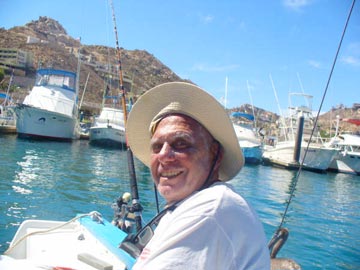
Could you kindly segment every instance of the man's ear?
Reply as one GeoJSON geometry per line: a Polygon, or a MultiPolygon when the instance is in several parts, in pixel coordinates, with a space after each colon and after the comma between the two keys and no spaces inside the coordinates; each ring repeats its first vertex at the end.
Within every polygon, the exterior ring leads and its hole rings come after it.
{"type": "Polygon", "coordinates": [[[212,160],[216,159],[216,163],[214,167],[214,170],[218,170],[220,166],[221,162],[223,158],[224,152],[223,148],[219,142],[215,141],[214,143],[213,141],[211,148],[212,160]]]}

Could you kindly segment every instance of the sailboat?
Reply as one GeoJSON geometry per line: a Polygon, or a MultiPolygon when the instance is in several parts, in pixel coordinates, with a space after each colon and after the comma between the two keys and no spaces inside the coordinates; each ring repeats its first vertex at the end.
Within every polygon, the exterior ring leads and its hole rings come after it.
{"type": "Polygon", "coordinates": [[[252,99],[249,82],[247,80],[247,86],[249,95],[251,102],[252,115],[246,112],[231,112],[230,116],[233,123],[234,129],[245,158],[245,162],[248,164],[260,164],[262,160],[263,148],[263,144],[262,139],[259,135],[256,127],[256,123],[255,112],[252,99]]]}
{"type": "Polygon", "coordinates": [[[14,109],[16,114],[16,126],[19,137],[58,140],[68,141],[80,138],[80,132],[78,116],[78,96],[77,77],[76,73],[70,71],[48,68],[37,70],[35,85],[21,104],[17,104],[14,109]]]}

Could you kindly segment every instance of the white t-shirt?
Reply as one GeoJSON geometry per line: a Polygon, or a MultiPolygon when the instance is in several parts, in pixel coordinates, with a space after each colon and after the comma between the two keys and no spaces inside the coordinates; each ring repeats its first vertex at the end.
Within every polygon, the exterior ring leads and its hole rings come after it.
{"type": "Polygon", "coordinates": [[[195,193],[178,205],[175,210],[166,214],[161,220],[153,237],[144,249],[134,266],[134,270],[178,269],[185,270],[197,270],[204,269],[208,270],[231,269],[270,269],[270,257],[262,225],[255,213],[243,198],[232,190],[229,184],[218,182],[210,187],[195,193]]]}

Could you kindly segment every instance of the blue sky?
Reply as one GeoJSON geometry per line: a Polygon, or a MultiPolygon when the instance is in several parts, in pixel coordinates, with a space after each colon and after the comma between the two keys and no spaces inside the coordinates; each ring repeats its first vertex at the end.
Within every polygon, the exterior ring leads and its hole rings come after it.
{"type": "MultiPolygon", "coordinates": [[[[278,107],[285,109],[289,103],[289,92],[304,92],[313,96],[313,110],[318,111],[321,102],[343,29],[353,0],[226,0],[222,1],[208,0],[176,0],[170,1],[150,0],[113,0],[115,10],[120,46],[129,50],[139,49],[148,51],[184,79],[189,79],[207,91],[230,108],[253,102],[255,106],[279,113],[278,107]],[[275,88],[279,104],[274,93],[275,88]]],[[[81,37],[82,43],[89,45],[105,45],[116,47],[110,6],[107,0],[64,0],[60,1],[34,0],[0,0],[0,27],[7,29],[25,24],[42,16],[48,16],[58,21],[73,38],[81,37]]],[[[360,5],[359,0],[355,5],[323,105],[322,111],[327,111],[340,103],[348,107],[360,102],[360,5]]]]}

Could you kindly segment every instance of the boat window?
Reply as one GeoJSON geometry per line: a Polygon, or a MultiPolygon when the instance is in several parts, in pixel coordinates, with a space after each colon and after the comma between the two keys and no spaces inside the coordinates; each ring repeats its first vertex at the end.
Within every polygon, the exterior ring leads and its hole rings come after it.
{"type": "Polygon", "coordinates": [[[64,88],[64,89],[75,90],[75,78],[73,77],[68,76],[60,74],[50,74],[42,75],[38,74],[37,76],[36,83],[37,86],[46,86],[44,85],[56,86],[64,88]]]}

